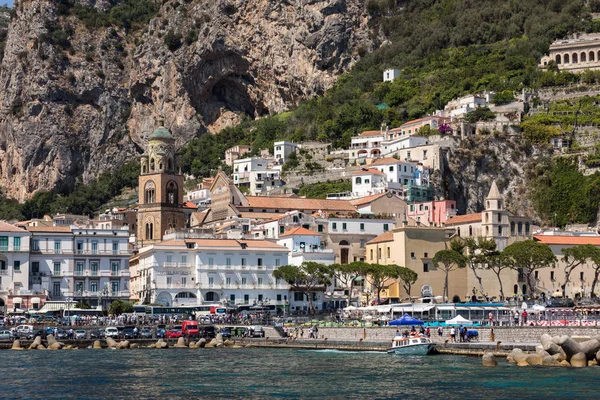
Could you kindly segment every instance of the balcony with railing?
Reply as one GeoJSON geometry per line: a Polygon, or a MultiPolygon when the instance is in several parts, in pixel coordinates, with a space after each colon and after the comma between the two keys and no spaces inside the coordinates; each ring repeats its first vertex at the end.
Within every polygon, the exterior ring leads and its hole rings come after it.
{"type": "Polygon", "coordinates": [[[189,263],[185,262],[167,262],[163,263],[162,267],[166,269],[172,269],[170,268],[177,269],[182,269],[189,268],[191,265],[189,263]]]}

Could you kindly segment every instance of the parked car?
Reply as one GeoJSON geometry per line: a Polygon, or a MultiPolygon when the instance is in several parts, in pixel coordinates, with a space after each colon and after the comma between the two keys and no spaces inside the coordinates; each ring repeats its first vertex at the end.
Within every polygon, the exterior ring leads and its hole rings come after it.
{"type": "Polygon", "coordinates": [[[198,336],[201,338],[211,339],[216,337],[217,329],[213,326],[204,326],[200,327],[198,336]]]}
{"type": "Polygon", "coordinates": [[[263,337],[266,335],[262,326],[250,326],[248,329],[248,337],[263,337]]]}
{"type": "Polygon", "coordinates": [[[93,339],[101,339],[105,338],[105,335],[104,330],[101,330],[98,329],[90,331],[90,338],[93,339]]]}
{"type": "Polygon", "coordinates": [[[156,333],[156,337],[159,338],[165,338],[166,336],[166,330],[163,328],[157,328],[156,333]]]}
{"type": "Polygon", "coordinates": [[[20,325],[16,327],[15,331],[18,336],[21,336],[29,334],[34,332],[34,328],[33,325],[20,325]]]}
{"type": "Polygon", "coordinates": [[[221,334],[224,339],[226,339],[231,338],[232,334],[231,333],[231,329],[227,327],[225,327],[221,329],[219,333],[221,334]]]}
{"type": "Polygon", "coordinates": [[[68,339],[68,331],[64,329],[60,328],[58,328],[57,331],[57,335],[56,339],[68,339]]]}
{"type": "Polygon", "coordinates": [[[149,339],[153,338],[152,337],[152,330],[149,328],[145,327],[141,329],[139,333],[140,338],[149,339]]]}
{"type": "Polygon", "coordinates": [[[138,335],[135,330],[135,328],[131,328],[130,327],[123,329],[123,331],[121,333],[121,337],[125,339],[134,339],[138,337],[138,335]]]}
{"type": "Polygon", "coordinates": [[[9,330],[3,330],[1,331],[0,332],[0,340],[12,340],[14,337],[13,333],[9,330]]]}
{"type": "Polygon", "coordinates": [[[47,335],[46,331],[44,330],[36,330],[36,331],[29,333],[25,335],[26,339],[31,340],[32,340],[36,337],[41,335],[42,339],[46,339],[47,335]]]}
{"type": "Polygon", "coordinates": [[[87,332],[84,330],[75,330],[74,334],[74,338],[79,340],[84,339],[86,339],[87,335],[87,332]]]}
{"type": "Polygon", "coordinates": [[[174,326],[173,329],[171,329],[167,331],[165,336],[167,339],[174,338],[178,338],[183,336],[183,332],[182,331],[181,326],[174,326]]]}
{"type": "Polygon", "coordinates": [[[118,331],[117,327],[107,327],[106,329],[105,327],[104,333],[105,337],[118,338],[119,336],[119,329],[118,331]]]}

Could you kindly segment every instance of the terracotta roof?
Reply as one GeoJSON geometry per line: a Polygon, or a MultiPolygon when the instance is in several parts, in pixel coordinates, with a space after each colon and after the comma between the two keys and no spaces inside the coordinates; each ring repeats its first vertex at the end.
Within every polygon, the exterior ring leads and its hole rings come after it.
{"type": "Polygon", "coordinates": [[[596,246],[600,246],[600,236],[569,236],[547,235],[535,235],[534,238],[535,240],[548,245],[581,245],[590,244],[596,246]]]}
{"type": "Polygon", "coordinates": [[[358,135],[362,137],[377,136],[382,134],[380,130],[374,130],[370,131],[365,131],[359,134],[361,135],[358,135]]]}
{"type": "Polygon", "coordinates": [[[198,209],[198,206],[192,202],[191,202],[188,201],[183,203],[183,208],[194,209],[198,209]]]}
{"type": "Polygon", "coordinates": [[[180,240],[174,239],[176,240],[171,240],[163,241],[157,244],[159,246],[185,246],[185,242],[184,240],[180,240]]]}
{"type": "Polygon", "coordinates": [[[26,230],[16,227],[16,226],[3,221],[0,221],[0,231],[3,232],[23,232],[26,230]]]}
{"type": "Polygon", "coordinates": [[[246,198],[248,202],[248,206],[238,206],[238,208],[272,209],[281,209],[282,212],[290,210],[298,210],[300,211],[307,210],[350,211],[354,213],[355,209],[349,201],[345,200],[312,199],[300,198],[266,197],[268,196],[248,196],[246,198]]]}
{"type": "Polygon", "coordinates": [[[387,231],[371,240],[365,244],[374,244],[378,243],[385,242],[393,241],[393,232],[391,231],[387,231]]]}
{"type": "Polygon", "coordinates": [[[248,212],[242,211],[238,214],[240,218],[249,218],[259,220],[268,220],[260,223],[270,222],[279,216],[285,216],[280,213],[268,212],[262,213],[264,212],[248,212]]]}
{"type": "Polygon", "coordinates": [[[293,214],[287,213],[286,213],[270,219],[265,221],[262,221],[261,224],[265,224],[281,220],[282,219],[292,215],[293,214]]]}
{"type": "Polygon", "coordinates": [[[289,250],[285,247],[270,241],[262,240],[246,240],[224,239],[186,239],[184,243],[194,243],[198,245],[198,247],[219,247],[232,248],[230,247],[238,248],[242,249],[242,244],[245,244],[247,249],[254,249],[267,248],[274,249],[289,250]]]}
{"type": "Polygon", "coordinates": [[[203,224],[208,215],[208,214],[210,211],[210,209],[207,209],[200,212],[193,212],[192,215],[200,225],[203,224]]]}
{"type": "Polygon", "coordinates": [[[446,225],[462,224],[466,223],[470,223],[481,222],[482,220],[482,214],[480,213],[476,213],[474,214],[458,215],[451,218],[446,222],[446,225]]]}
{"type": "Polygon", "coordinates": [[[30,227],[26,227],[27,231],[32,232],[60,232],[69,233],[72,231],[71,230],[70,226],[49,226],[51,227],[43,226],[28,226],[30,227]]]}
{"type": "Polygon", "coordinates": [[[441,120],[445,119],[444,117],[434,116],[428,116],[426,117],[425,117],[409,121],[408,121],[400,126],[401,127],[413,125],[424,121],[426,120],[430,120],[434,119],[441,120]]]}
{"type": "Polygon", "coordinates": [[[386,157],[378,159],[369,165],[374,166],[379,165],[398,164],[403,163],[403,162],[395,158],[391,157],[386,157]]]}
{"type": "Polygon", "coordinates": [[[380,175],[385,175],[384,173],[376,169],[372,168],[362,168],[362,169],[353,173],[353,175],[365,175],[369,174],[380,175]]]}
{"type": "Polygon", "coordinates": [[[349,202],[355,206],[359,206],[367,204],[372,202],[386,195],[387,193],[388,192],[383,192],[381,193],[372,195],[355,199],[351,200],[349,202]]]}
{"type": "Polygon", "coordinates": [[[297,227],[288,231],[281,235],[280,236],[280,237],[284,237],[296,235],[313,236],[322,236],[321,234],[302,227],[297,227]]]}

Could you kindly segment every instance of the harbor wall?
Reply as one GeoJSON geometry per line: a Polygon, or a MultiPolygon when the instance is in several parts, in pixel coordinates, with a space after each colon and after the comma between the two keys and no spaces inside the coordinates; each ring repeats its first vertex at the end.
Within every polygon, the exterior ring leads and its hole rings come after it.
{"type": "MultiPolygon", "coordinates": [[[[559,336],[566,335],[575,337],[582,336],[580,337],[600,336],[600,327],[535,327],[526,326],[522,327],[478,327],[470,329],[476,329],[479,333],[478,340],[482,342],[492,342],[491,333],[493,328],[494,335],[494,342],[500,341],[512,343],[537,343],[542,334],[548,334],[552,336],[559,336]]],[[[332,328],[320,327],[318,331],[319,338],[328,338],[329,340],[350,341],[368,340],[369,341],[390,341],[395,334],[396,327],[367,327],[369,328],[356,327],[332,328]]],[[[437,328],[431,328],[431,337],[434,341],[443,342],[449,339],[450,333],[450,328],[446,327],[443,331],[443,335],[441,339],[437,333],[437,328]]],[[[305,328],[304,338],[308,338],[308,329],[305,328]]],[[[407,327],[400,327],[401,332],[407,327]]]]}

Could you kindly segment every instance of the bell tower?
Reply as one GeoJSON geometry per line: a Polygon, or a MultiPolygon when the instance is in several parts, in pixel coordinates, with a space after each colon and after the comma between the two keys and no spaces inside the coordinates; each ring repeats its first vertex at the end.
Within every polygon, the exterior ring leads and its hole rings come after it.
{"type": "Polygon", "coordinates": [[[489,192],[485,200],[485,209],[482,213],[482,236],[495,239],[498,250],[503,250],[507,244],[509,233],[509,228],[508,213],[503,206],[503,199],[498,189],[496,182],[493,181],[489,192]]]}
{"type": "Polygon", "coordinates": [[[139,198],[137,230],[136,240],[139,247],[160,242],[167,229],[185,227],[185,216],[182,208],[183,200],[183,176],[176,171],[175,141],[169,130],[164,127],[163,121],[160,121],[160,126],[150,135],[147,149],[141,157],[141,173],[139,177],[139,185],[138,192],[139,198]]]}

